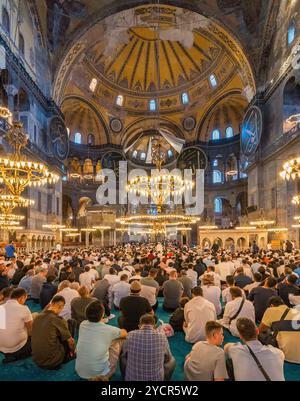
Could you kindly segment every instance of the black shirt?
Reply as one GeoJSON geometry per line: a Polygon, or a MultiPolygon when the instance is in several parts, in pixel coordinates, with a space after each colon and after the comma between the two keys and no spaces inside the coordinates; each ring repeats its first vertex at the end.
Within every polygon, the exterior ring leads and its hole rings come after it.
{"type": "Polygon", "coordinates": [[[8,277],[4,275],[0,275],[0,291],[5,288],[9,287],[10,286],[9,283],[8,277]]]}
{"type": "Polygon", "coordinates": [[[252,289],[249,295],[249,300],[254,302],[255,313],[256,321],[260,322],[262,319],[265,312],[268,307],[268,302],[271,297],[276,296],[278,295],[276,290],[274,289],[266,288],[262,287],[258,287],[253,289],[252,289]]]}
{"type": "Polygon", "coordinates": [[[289,294],[292,294],[297,296],[300,295],[300,290],[297,286],[293,285],[289,285],[285,283],[282,283],[278,285],[278,291],[279,295],[287,306],[291,307],[294,306],[290,304],[289,299],[289,294]]]}
{"type": "Polygon", "coordinates": [[[235,278],[235,285],[238,287],[242,289],[248,285],[252,283],[252,279],[248,276],[244,274],[238,274],[235,278]]]}
{"type": "Polygon", "coordinates": [[[152,311],[151,305],[147,299],[140,296],[131,295],[121,299],[120,305],[120,309],[122,313],[123,320],[122,324],[122,328],[126,329],[128,331],[132,331],[138,329],[140,317],[152,311]]]}

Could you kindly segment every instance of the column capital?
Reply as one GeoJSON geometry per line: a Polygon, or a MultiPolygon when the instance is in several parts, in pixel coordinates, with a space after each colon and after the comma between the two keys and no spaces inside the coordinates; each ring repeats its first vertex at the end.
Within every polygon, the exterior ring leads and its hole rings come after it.
{"type": "Polygon", "coordinates": [[[6,91],[8,96],[15,96],[17,95],[19,91],[17,87],[15,85],[11,84],[7,85],[4,86],[4,87],[6,91]]]}

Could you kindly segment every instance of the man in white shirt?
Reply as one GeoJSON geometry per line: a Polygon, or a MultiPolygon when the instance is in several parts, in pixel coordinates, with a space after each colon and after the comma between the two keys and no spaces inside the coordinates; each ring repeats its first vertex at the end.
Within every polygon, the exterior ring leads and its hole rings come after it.
{"type": "Polygon", "coordinates": [[[230,331],[233,336],[239,337],[239,334],[236,325],[237,320],[240,318],[247,318],[254,322],[255,322],[255,310],[253,304],[249,301],[244,298],[243,293],[241,289],[237,287],[231,287],[230,292],[232,297],[232,301],[228,302],[225,307],[224,316],[219,322],[221,324],[230,331]]]}
{"type": "Polygon", "coordinates": [[[236,269],[234,264],[231,260],[231,257],[227,256],[215,267],[215,269],[217,274],[219,274],[221,281],[225,283],[226,281],[226,277],[229,276],[233,275],[236,269]]]}
{"type": "Polygon", "coordinates": [[[221,287],[221,280],[220,275],[215,272],[215,266],[209,266],[208,265],[207,270],[200,278],[201,280],[201,284],[203,284],[203,279],[205,275],[212,275],[214,278],[214,284],[219,287],[221,287]]]}
{"type": "Polygon", "coordinates": [[[185,322],[183,328],[185,335],[185,340],[190,343],[195,343],[198,341],[202,341],[206,339],[205,326],[208,321],[216,321],[217,318],[215,306],[210,302],[203,298],[203,292],[200,286],[193,288],[192,293],[193,298],[185,305],[184,310],[184,316],[185,322]]]}
{"type": "Polygon", "coordinates": [[[128,277],[125,273],[120,276],[120,281],[115,284],[112,286],[110,286],[109,293],[110,306],[111,308],[113,304],[118,310],[119,308],[121,299],[126,297],[130,295],[130,285],[128,282],[128,277]]]}
{"type": "Polygon", "coordinates": [[[110,268],[109,273],[104,276],[104,280],[105,279],[109,282],[110,286],[112,286],[120,281],[120,277],[116,274],[116,271],[112,268],[110,268]]]}
{"type": "Polygon", "coordinates": [[[94,284],[94,280],[93,275],[90,274],[90,268],[87,264],[84,269],[85,271],[85,272],[80,274],[79,277],[79,282],[81,286],[86,286],[89,290],[90,292],[93,288],[94,284]]]}
{"type": "Polygon", "coordinates": [[[27,298],[27,294],[25,290],[21,288],[16,288],[12,293],[9,300],[7,300],[5,304],[0,306],[0,350],[5,356],[3,363],[15,362],[17,360],[26,358],[31,355],[31,343],[30,338],[32,327],[32,316],[28,307],[24,305],[27,298]]]}
{"type": "Polygon", "coordinates": [[[146,285],[141,285],[141,296],[147,299],[149,302],[153,310],[156,310],[158,305],[157,304],[157,300],[156,296],[157,292],[155,287],[153,287],[146,285]]]}
{"type": "Polygon", "coordinates": [[[285,381],[283,368],[284,366],[284,355],[282,351],[272,346],[263,346],[258,339],[258,329],[250,319],[242,318],[237,320],[237,328],[240,337],[244,344],[239,343],[235,344],[231,343],[225,345],[225,351],[232,362],[233,368],[230,372],[229,376],[234,376],[235,381],[285,381]],[[257,363],[251,353],[251,352],[255,355],[262,368],[259,368],[257,363]]]}
{"type": "Polygon", "coordinates": [[[75,298],[79,297],[79,293],[75,290],[70,288],[70,282],[67,280],[63,280],[65,281],[61,282],[58,288],[57,295],[58,295],[62,296],[65,300],[65,304],[63,309],[60,313],[59,316],[60,316],[66,320],[72,319],[71,318],[71,301],[75,298]]]}
{"type": "Polygon", "coordinates": [[[190,265],[189,263],[188,268],[186,275],[192,282],[193,284],[193,288],[197,286],[198,285],[197,281],[198,279],[198,275],[196,271],[195,272],[194,267],[191,263],[190,265]]]}

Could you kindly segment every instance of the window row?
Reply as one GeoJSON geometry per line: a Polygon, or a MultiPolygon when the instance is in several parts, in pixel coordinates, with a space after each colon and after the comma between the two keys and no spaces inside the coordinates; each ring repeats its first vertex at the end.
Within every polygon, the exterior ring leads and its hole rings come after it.
{"type": "MultiPolygon", "coordinates": [[[[82,134],[78,132],[74,134],[74,143],[77,144],[82,144],[82,134]]],[[[93,146],[95,145],[95,136],[92,134],[88,134],[87,139],[87,144],[93,146]]]]}
{"type": "MultiPolygon", "coordinates": [[[[213,130],[211,138],[213,140],[220,140],[221,138],[221,133],[219,129],[214,129],[216,130],[213,130]]],[[[226,138],[232,138],[234,135],[234,131],[232,127],[230,126],[226,128],[226,138]]]]}

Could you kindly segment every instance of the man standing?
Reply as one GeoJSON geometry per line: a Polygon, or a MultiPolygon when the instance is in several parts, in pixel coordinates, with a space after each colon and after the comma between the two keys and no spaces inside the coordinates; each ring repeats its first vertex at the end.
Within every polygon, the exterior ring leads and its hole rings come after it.
{"type": "Polygon", "coordinates": [[[14,258],[15,254],[15,248],[13,240],[12,242],[11,240],[10,244],[6,245],[5,249],[6,253],[6,259],[8,259],[8,260],[12,258],[14,258]]]}

